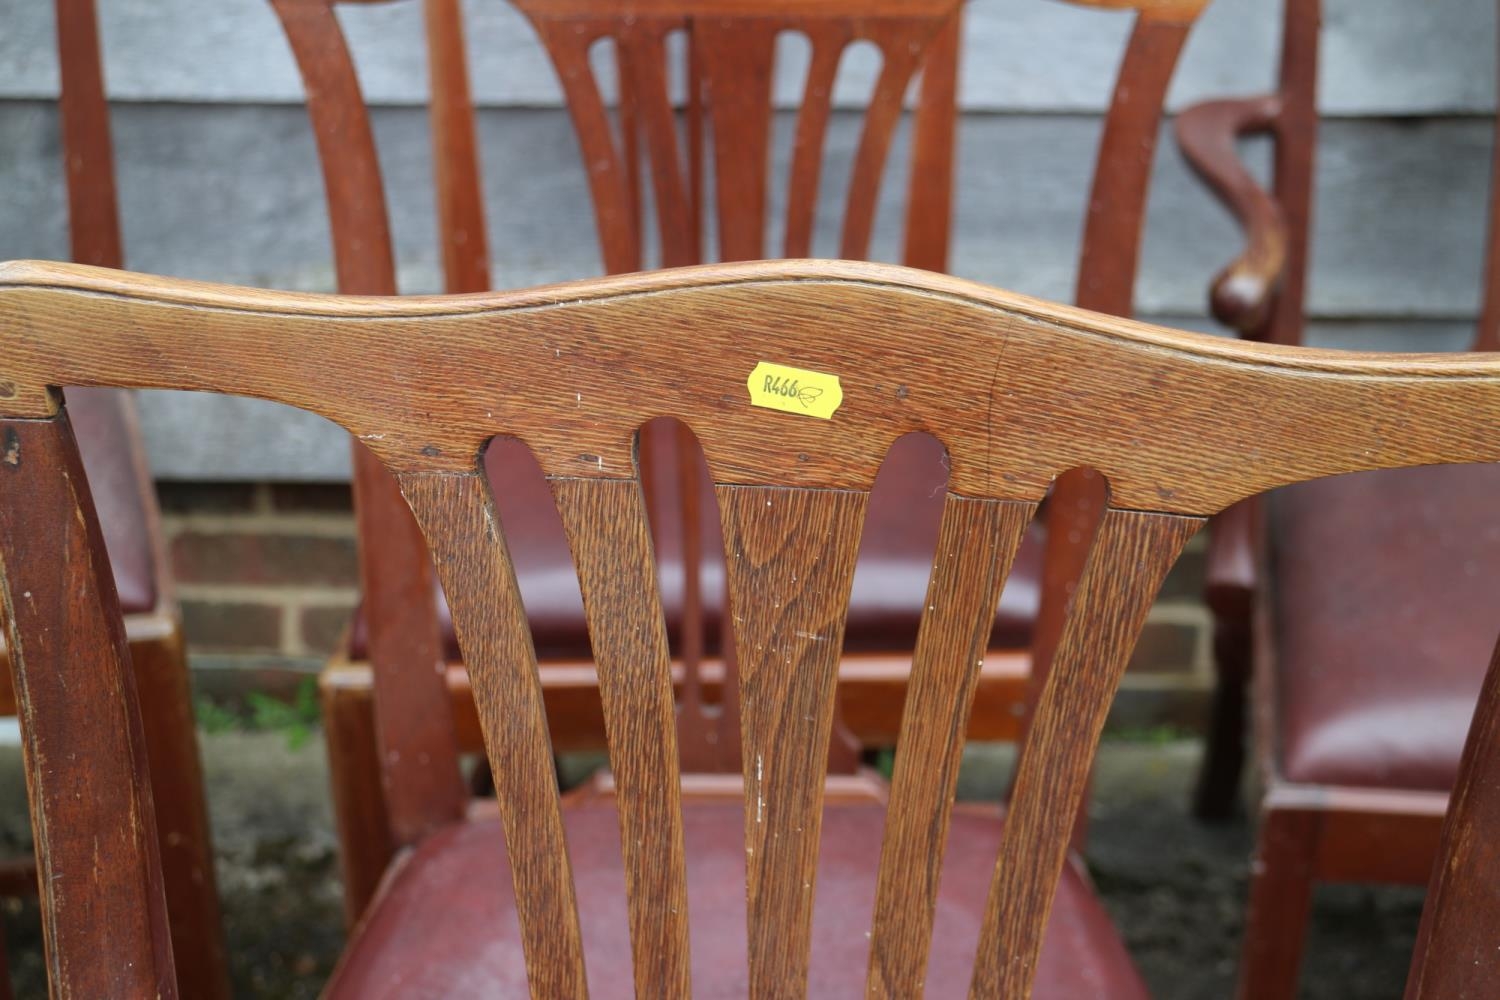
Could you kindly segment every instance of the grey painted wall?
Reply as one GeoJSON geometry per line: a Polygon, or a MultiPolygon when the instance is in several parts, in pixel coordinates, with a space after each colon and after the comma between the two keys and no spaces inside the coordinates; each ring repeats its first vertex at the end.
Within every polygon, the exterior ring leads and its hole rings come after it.
{"type": "MultiPolygon", "coordinates": [[[[1317,340],[1334,345],[1448,349],[1462,344],[1477,305],[1494,104],[1495,4],[1490,0],[1327,0],[1317,215],[1311,298],[1317,340]]],[[[138,270],[275,287],[325,289],[333,284],[321,184],[294,68],[265,0],[217,0],[211,13],[191,0],[106,0],[101,4],[128,260],[138,270]]],[[[1066,299],[1071,293],[1083,207],[1099,124],[1129,18],[1042,0],[974,0],[968,20],[953,268],[957,273],[1037,295],[1066,299]]],[[[576,147],[550,70],[523,23],[502,0],[484,0],[469,7],[496,284],[514,286],[594,274],[600,270],[576,147]]],[[[50,4],[0,2],[0,258],[65,256],[65,206],[60,176],[50,4]]],[[[431,291],[439,285],[423,98],[425,72],[415,3],[346,10],[344,17],[375,112],[404,291],[431,291]]],[[[342,433],[318,419],[259,402],[151,393],[142,401],[153,462],[163,478],[337,478],[348,474],[342,433]]],[[[1166,134],[1158,157],[1136,306],[1141,315],[1202,329],[1205,284],[1236,248],[1235,228],[1191,178],[1166,134]]],[[[1216,0],[1191,41],[1172,93],[1174,108],[1205,96],[1251,92],[1273,77],[1280,5],[1254,0],[1216,0]]],[[[876,255],[894,258],[905,172],[899,152],[886,185],[876,255]]],[[[851,114],[836,121],[830,140],[830,179],[845,176],[857,123],[851,114]]],[[[788,44],[780,88],[783,105],[794,106],[803,52],[788,44]]],[[[856,58],[845,75],[843,97],[853,103],[868,89],[873,60],[856,58]]],[[[833,253],[841,184],[830,183],[818,251],[833,253]]]]}

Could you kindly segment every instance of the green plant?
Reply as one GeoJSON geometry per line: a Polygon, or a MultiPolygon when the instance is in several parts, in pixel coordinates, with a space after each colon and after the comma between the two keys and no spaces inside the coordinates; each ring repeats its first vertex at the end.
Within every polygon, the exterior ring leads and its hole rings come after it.
{"type": "Polygon", "coordinates": [[[195,700],[195,714],[198,726],[206,733],[214,734],[232,731],[242,728],[243,720],[232,709],[206,697],[200,697],[195,700]]]}
{"type": "Polygon", "coordinates": [[[306,744],[320,719],[320,711],[316,678],[307,676],[300,681],[290,701],[261,692],[250,692],[245,696],[242,710],[205,698],[197,699],[196,706],[198,724],[207,734],[233,731],[281,731],[286,733],[289,747],[295,750],[306,744]]]}
{"type": "Polygon", "coordinates": [[[251,728],[259,730],[285,730],[290,749],[297,749],[306,744],[320,718],[316,679],[307,676],[299,684],[292,701],[288,702],[260,692],[250,692],[246,698],[250,713],[251,728]]]}

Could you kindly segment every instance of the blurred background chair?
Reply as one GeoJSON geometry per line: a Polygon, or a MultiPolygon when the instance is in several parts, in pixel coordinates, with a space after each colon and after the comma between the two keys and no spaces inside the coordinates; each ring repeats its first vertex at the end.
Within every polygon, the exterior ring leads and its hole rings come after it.
{"type": "MultiPolygon", "coordinates": [[[[1500,365],[1483,358],[1378,360],[1231,345],[1030,300],[923,272],[836,262],[776,262],[585,283],[480,299],[320,299],[42,264],[8,265],[0,275],[0,373],[14,389],[4,408],[0,553],[28,746],[53,992],[60,996],[174,995],[175,980],[141,729],[120,613],[69,423],[48,387],[79,382],[257,395],[310,407],[373,444],[420,520],[450,597],[496,777],[498,819],[473,815],[432,833],[404,855],[359,927],[330,993],[584,993],[585,983],[649,996],[686,994],[691,974],[705,991],[765,995],[962,989],[979,996],[1141,996],[1141,982],[1066,856],[1104,721],[1157,588],[1184,545],[1214,510],[1298,478],[1423,462],[1500,461],[1500,365]],[[742,803],[678,798],[677,713],[635,444],[665,390],[674,390],[671,412],[701,428],[726,526],[727,571],[740,643],[746,774],[742,803]],[[953,457],[940,534],[887,807],[824,800],[841,640],[868,493],[892,443],[911,432],[933,432],[953,457]],[[965,720],[1007,569],[1060,464],[1080,460],[1099,470],[1111,489],[1023,751],[1009,810],[970,820],[952,809],[965,720]],[[532,636],[481,456],[498,433],[524,438],[547,474],[577,562],[606,705],[615,791],[598,799],[559,799],[532,636]],[[792,357],[839,377],[844,395],[837,421],[766,412],[739,388],[766,356],[792,357]],[[513,899],[460,855],[471,840],[491,866],[509,843],[513,899]],[[746,840],[720,857],[694,842],[716,823],[746,840]],[[832,902],[833,936],[820,940],[814,884],[832,902]],[[59,877],[93,867],[91,893],[72,893],[59,877]],[[673,329],[704,347],[687,357],[656,330],[673,329]],[[1066,384],[1035,376],[1056,360],[1075,374],[1066,384]],[[1389,405],[1405,416],[1394,432],[1371,421],[1389,405]],[[909,380],[905,398],[887,384],[893,358],[909,380]],[[496,376],[533,392],[495,397],[496,376]],[[945,851],[958,897],[943,895],[945,851]],[[819,865],[820,838],[840,844],[819,865]]],[[[1477,995],[1493,983],[1493,887],[1499,666],[1469,747],[1408,996],[1477,995]]],[[[435,670],[421,680],[443,701],[447,680],[435,670]]]]}
{"type": "MultiPolygon", "coordinates": [[[[183,632],[168,559],[162,541],[155,490],[147,462],[132,395],[121,389],[68,388],[69,413],[101,528],[124,621],[135,685],[141,706],[149,765],[155,785],[155,824],[160,838],[168,911],[177,948],[176,967],[185,995],[204,998],[229,997],[229,978],[183,632]]],[[[70,246],[75,261],[109,267],[123,266],[109,121],[93,0],[55,0],[61,81],[62,165],[66,173],[70,246]]],[[[35,892],[35,868],[28,864],[5,877],[7,891],[35,892]]],[[[10,716],[18,713],[9,670],[0,671],[0,709],[10,716]]]]}
{"type": "MultiPolygon", "coordinates": [[[[1214,717],[1195,805],[1202,818],[1225,819],[1238,803],[1245,746],[1247,686],[1253,691],[1260,822],[1240,983],[1241,997],[1291,997],[1295,990],[1315,882],[1426,883],[1495,631],[1488,613],[1500,578],[1500,530],[1485,499],[1500,487],[1500,465],[1470,465],[1361,473],[1302,484],[1239,505],[1218,521],[1209,549],[1207,599],[1215,617],[1217,686],[1214,717]]],[[[1246,249],[1216,280],[1210,295],[1215,316],[1248,339],[1293,345],[1303,341],[1318,132],[1317,90],[1320,10],[1319,0],[1287,0],[1278,91],[1267,96],[1209,102],[1182,112],[1176,130],[1184,154],[1240,221],[1246,233],[1246,249]],[[1265,192],[1236,155],[1236,138],[1268,133],[1275,147],[1272,191],[1265,192]]],[[[1482,311],[1472,349],[1500,348],[1500,208],[1492,194],[1482,311]]]]}
{"type": "MultiPolygon", "coordinates": [[[[866,257],[905,96],[914,78],[921,79],[911,128],[902,261],[932,271],[947,267],[961,10],[944,0],[874,17],[858,2],[799,14],[798,7],[741,7],[723,23],[687,7],[648,17],[602,1],[572,5],[522,4],[562,82],[589,182],[601,254],[606,271],[818,252],[866,257]],[[874,44],[883,56],[850,165],[842,213],[828,211],[827,138],[834,82],[844,53],[854,41],[874,44]],[[809,69],[793,134],[775,128],[771,84],[779,37],[800,34],[810,45],[809,69]],[[619,104],[612,114],[589,59],[601,47],[612,57],[619,104]],[[785,185],[769,174],[776,139],[793,143],[785,185]]],[[[376,678],[431,662],[446,663],[460,749],[478,750],[479,725],[440,589],[431,597],[421,542],[389,482],[356,443],[356,480],[364,599],[345,645],[321,677],[349,915],[358,916],[394,853],[461,809],[465,795],[452,779],[452,758],[385,741],[376,678]]],[[[935,441],[916,435],[897,444],[875,487],[854,587],[839,687],[835,769],[853,774],[860,749],[893,743],[940,514],[944,459],[935,441]]],[[[725,644],[724,542],[698,444],[683,425],[662,420],[642,437],[642,464],[662,596],[685,704],[684,762],[692,771],[738,774],[740,767],[732,647],[725,644]]],[[[1199,5],[1142,2],[1119,73],[1096,164],[1078,277],[1078,304],[1129,316],[1149,180],[1165,91],[1199,5]]],[[[375,147],[351,58],[328,0],[275,0],[302,71],[324,170],[340,290],[393,293],[394,269],[375,147]]],[[[514,442],[498,441],[486,452],[501,521],[515,529],[515,559],[541,662],[554,745],[561,750],[601,749],[605,732],[582,606],[561,524],[534,461],[514,442]]],[[[1033,527],[999,608],[968,731],[974,739],[1016,739],[1042,676],[1031,662],[1047,663],[1100,501],[1099,484],[1083,472],[1062,483],[1047,509],[1052,535],[1033,527]]],[[[425,0],[437,206],[447,291],[478,291],[489,286],[485,219],[459,8],[449,0],[425,0]]],[[[390,712],[411,707],[397,695],[390,712]]]]}

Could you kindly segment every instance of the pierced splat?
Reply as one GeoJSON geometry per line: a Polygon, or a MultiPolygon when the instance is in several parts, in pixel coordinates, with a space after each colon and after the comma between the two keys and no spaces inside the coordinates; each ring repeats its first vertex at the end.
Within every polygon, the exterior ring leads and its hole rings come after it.
{"type": "MultiPolygon", "coordinates": [[[[703,261],[704,172],[711,158],[719,260],[765,258],[773,109],[772,85],[778,35],[800,32],[811,46],[810,66],[800,102],[788,177],[785,240],[780,256],[807,256],[811,248],[835,78],[845,50],[855,41],[868,41],[880,51],[882,67],[867,106],[845,200],[839,255],[859,260],[868,254],[881,181],[908,88],[918,75],[939,98],[918,104],[913,156],[928,178],[946,177],[951,166],[953,105],[952,86],[960,5],[952,0],[935,0],[888,9],[839,9],[817,4],[723,5],[665,2],[632,5],[627,17],[612,3],[517,0],[547,48],[563,86],[588,171],[606,270],[637,270],[643,265],[643,234],[638,227],[644,199],[636,156],[647,159],[662,266],[703,261]],[[621,87],[617,137],[589,59],[590,50],[604,38],[614,42],[621,87]],[[667,81],[668,35],[685,34],[685,143],[667,81]]],[[[913,199],[908,216],[908,255],[932,267],[931,239],[917,231],[931,224],[929,199],[913,199]]]]}

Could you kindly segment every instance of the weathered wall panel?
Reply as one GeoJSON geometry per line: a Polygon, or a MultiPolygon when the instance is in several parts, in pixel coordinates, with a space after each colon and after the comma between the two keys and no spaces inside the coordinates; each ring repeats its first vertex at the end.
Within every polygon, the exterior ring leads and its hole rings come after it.
{"type": "MultiPolygon", "coordinates": [[[[1495,4],[1486,0],[1326,0],[1324,111],[1340,115],[1473,113],[1493,109],[1495,4]]],[[[247,103],[296,102],[302,96],[295,69],[265,0],[108,0],[100,4],[111,92],[128,100],[247,103]]],[[[1129,17],[1048,0],[973,0],[969,12],[962,94],[967,109],[1010,111],[1097,111],[1103,107],[1129,17]]],[[[1215,0],[1191,41],[1172,99],[1176,105],[1202,97],[1263,87],[1272,78],[1280,14],[1280,0],[1215,0]]],[[[556,106],[559,90],[524,21],[504,0],[466,0],[475,78],[476,99],[492,106],[556,106]]],[[[422,100],[424,73],[417,5],[411,2],[343,11],[370,98],[383,103],[415,103],[422,100]]],[[[0,67],[0,98],[53,96],[57,87],[50,5],[23,0],[0,0],[0,67]]],[[[782,96],[791,98],[797,68],[788,66],[782,74],[782,96]]]]}

